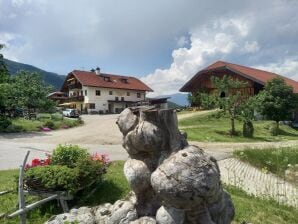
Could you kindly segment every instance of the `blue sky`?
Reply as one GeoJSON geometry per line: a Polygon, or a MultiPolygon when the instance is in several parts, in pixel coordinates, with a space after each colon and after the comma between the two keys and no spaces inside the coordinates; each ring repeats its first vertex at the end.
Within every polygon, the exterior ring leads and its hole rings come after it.
{"type": "Polygon", "coordinates": [[[174,93],[200,69],[218,60],[222,60],[265,69],[298,80],[298,0],[248,0],[244,1],[234,0],[219,1],[215,0],[202,1],[198,0],[154,0],[150,1],[140,0],[111,0],[107,1],[97,0],[10,0],[0,0],[0,43],[4,43],[6,47],[2,52],[7,58],[39,67],[48,71],[65,74],[74,69],[82,69],[89,70],[98,66],[105,72],[120,74],[133,75],[140,78],[155,90],[155,95],[169,94],[174,93]]]}

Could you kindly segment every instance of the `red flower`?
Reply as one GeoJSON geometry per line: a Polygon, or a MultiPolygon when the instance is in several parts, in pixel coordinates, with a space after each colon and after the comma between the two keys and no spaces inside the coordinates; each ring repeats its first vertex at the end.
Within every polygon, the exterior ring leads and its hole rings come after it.
{"type": "Polygon", "coordinates": [[[33,167],[41,165],[41,161],[38,159],[33,159],[31,163],[32,168],[33,167]]]}

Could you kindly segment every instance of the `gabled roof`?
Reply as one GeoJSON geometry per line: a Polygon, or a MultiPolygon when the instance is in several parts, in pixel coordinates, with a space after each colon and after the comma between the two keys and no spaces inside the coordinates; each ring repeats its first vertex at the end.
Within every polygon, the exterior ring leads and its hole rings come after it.
{"type": "Polygon", "coordinates": [[[280,78],[284,79],[287,84],[292,86],[293,88],[294,93],[298,93],[298,82],[275,73],[269,72],[262,70],[244,66],[231,63],[222,61],[217,61],[204,69],[200,71],[190,80],[179,90],[182,91],[187,91],[189,85],[193,82],[202,74],[208,72],[214,71],[218,69],[226,69],[234,72],[247,78],[259,83],[263,85],[268,81],[276,77],[280,77],[280,78]]]}
{"type": "Polygon", "coordinates": [[[99,87],[105,88],[124,89],[130,90],[149,91],[153,91],[153,90],[140,80],[134,77],[129,76],[125,76],[110,74],[102,73],[98,75],[94,72],[74,70],[74,71],[70,72],[67,77],[66,80],[72,75],[84,86],[99,87]],[[111,81],[107,81],[108,78],[111,81]]]}

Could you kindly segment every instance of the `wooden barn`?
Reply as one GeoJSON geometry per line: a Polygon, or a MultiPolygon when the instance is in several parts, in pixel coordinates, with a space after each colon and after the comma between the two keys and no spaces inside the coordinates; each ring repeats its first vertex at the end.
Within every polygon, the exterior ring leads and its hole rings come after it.
{"type": "Polygon", "coordinates": [[[257,69],[235,64],[230,63],[222,61],[218,61],[206,68],[196,73],[180,90],[182,92],[186,92],[195,93],[198,91],[202,91],[210,93],[216,91],[216,88],[213,86],[210,78],[213,76],[221,77],[225,75],[231,76],[233,79],[237,79],[246,82],[247,84],[242,90],[243,94],[252,95],[258,94],[259,91],[262,90],[266,82],[276,77],[280,77],[284,79],[287,84],[293,86],[294,93],[298,93],[298,82],[295,81],[277,74],[257,69]]]}
{"type": "MultiPolygon", "coordinates": [[[[266,82],[276,77],[284,79],[287,84],[293,87],[294,93],[298,94],[298,82],[288,78],[279,75],[274,73],[261,70],[240,65],[230,63],[222,61],[217,61],[206,68],[196,73],[180,90],[182,92],[189,92],[193,94],[197,93],[198,91],[202,92],[206,92],[212,94],[218,94],[223,97],[229,94],[223,92],[219,93],[212,83],[211,78],[212,76],[223,77],[225,74],[235,79],[246,82],[247,84],[246,86],[240,89],[242,95],[252,96],[257,94],[263,89],[266,82]]],[[[294,118],[298,120],[298,110],[294,118]]]]}

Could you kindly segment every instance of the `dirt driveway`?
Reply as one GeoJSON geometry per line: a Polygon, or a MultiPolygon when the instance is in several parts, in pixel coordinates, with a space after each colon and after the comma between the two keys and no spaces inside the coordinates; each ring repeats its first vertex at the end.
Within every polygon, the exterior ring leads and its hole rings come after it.
{"type": "Polygon", "coordinates": [[[122,135],[117,126],[115,122],[118,115],[83,115],[82,118],[85,123],[81,126],[69,129],[60,130],[49,132],[24,133],[16,134],[4,134],[0,135],[0,140],[6,140],[16,142],[45,143],[62,144],[66,143],[79,144],[90,144],[113,145],[118,145],[122,143],[122,135]]]}

